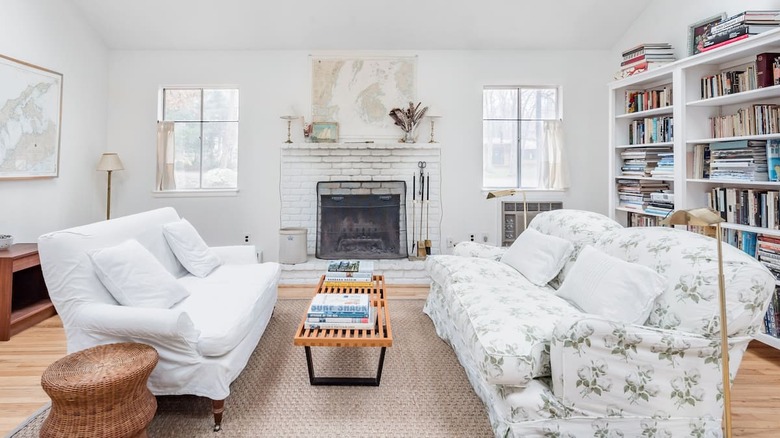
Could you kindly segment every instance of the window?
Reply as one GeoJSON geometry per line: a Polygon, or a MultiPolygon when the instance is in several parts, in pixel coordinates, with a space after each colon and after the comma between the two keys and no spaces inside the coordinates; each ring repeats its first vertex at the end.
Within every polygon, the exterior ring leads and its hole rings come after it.
{"type": "MultiPolygon", "coordinates": [[[[163,122],[173,122],[173,151],[158,153],[158,157],[172,156],[173,184],[166,184],[165,188],[179,190],[220,189],[237,189],[239,94],[238,89],[216,88],[164,88],[162,95],[162,106],[163,122]]],[[[162,145],[164,152],[168,146],[162,145]]]]}
{"type": "Polygon", "coordinates": [[[551,154],[546,151],[552,123],[560,119],[559,87],[532,87],[515,86],[511,87],[485,87],[483,91],[483,188],[520,188],[537,189],[552,188],[548,185],[550,170],[543,166],[549,166],[550,157],[558,157],[558,154],[551,154]]]}

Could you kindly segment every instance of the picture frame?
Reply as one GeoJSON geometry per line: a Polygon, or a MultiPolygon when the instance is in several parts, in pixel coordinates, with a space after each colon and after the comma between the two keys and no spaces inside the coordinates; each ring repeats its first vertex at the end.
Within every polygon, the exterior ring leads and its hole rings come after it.
{"type": "Polygon", "coordinates": [[[726,19],[727,15],[724,11],[722,13],[715,15],[709,17],[692,24],[688,28],[688,38],[687,43],[689,56],[695,55],[701,52],[701,45],[706,37],[710,28],[726,19]]]}
{"type": "Polygon", "coordinates": [[[61,131],[63,88],[63,75],[52,70],[0,54],[0,101],[12,106],[0,114],[0,126],[6,134],[3,138],[5,154],[0,154],[0,179],[24,179],[57,177],[59,173],[59,162],[61,131]]]}
{"type": "Polygon", "coordinates": [[[312,131],[310,135],[311,141],[317,143],[334,143],[338,142],[339,136],[339,124],[336,122],[312,122],[312,131]]]}

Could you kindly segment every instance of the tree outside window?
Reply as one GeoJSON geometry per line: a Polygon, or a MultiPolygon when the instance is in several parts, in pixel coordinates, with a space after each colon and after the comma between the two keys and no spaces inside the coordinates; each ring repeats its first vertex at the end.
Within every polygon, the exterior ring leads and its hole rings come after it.
{"type": "Polygon", "coordinates": [[[484,87],[483,92],[483,188],[540,188],[540,156],[539,151],[544,143],[544,122],[560,119],[559,92],[558,87],[536,87],[515,86],[511,87],[484,87]]]}
{"type": "Polygon", "coordinates": [[[239,94],[238,89],[176,88],[164,88],[163,93],[163,120],[174,122],[174,177],[177,189],[191,190],[196,189],[237,189],[239,94]]]}

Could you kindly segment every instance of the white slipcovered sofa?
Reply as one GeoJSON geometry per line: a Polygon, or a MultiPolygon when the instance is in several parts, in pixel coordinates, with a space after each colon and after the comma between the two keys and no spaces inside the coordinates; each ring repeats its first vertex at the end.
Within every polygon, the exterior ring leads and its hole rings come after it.
{"type": "MultiPolygon", "coordinates": [[[[496,437],[527,437],[720,436],[723,407],[720,363],[716,240],[682,230],[662,227],[626,228],[599,214],[572,210],[558,210],[537,215],[528,227],[570,241],[575,248],[556,278],[546,285],[536,286],[514,268],[500,261],[506,249],[467,242],[456,245],[453,255],[430,256],[425,265],[433,280],[425,311],[434,322],[438,335],[451,344],[474,389],[486,405],[496,437]],[[647,304],[653,310],[644,324],[626,323],[583,312],[556,294],[576,264],[579,253],[587,245],[612,256],[651,268],[662,276],[661,294],[647,304]]],[[[775,286],[774,278],[760,263],[733,247],[724,244],[724,252],[731,378],[732,382],[747,345],[758,328],[775,286]]]]}
{"type": "Polygon", "coordinates": [[[176,257],[163,234],[163,225],[180,221],[174,208],[164,208],[46,234],[40,237],[38,244],[43,274],[52,300],[65,328],[69,354],[96,345],[120,342],[138,342],[153,346],[159,354],[159,361],[148,381],[149,388],[156,395],[191,394],[210,398],[213,404],[216,430],[220,428],[225,398],[229,395],[231,383],[245,367],[270,319],[277,300],[277,287],[281,270],[277,263],[258,263],[255,246],[211,247],[222,264],[202,279],[188,273],[176,257]],[[133,239],[148,250],[190,295],[169,308],[136,307],[120,305],[100,280],[91,257],[96,251],[115,246],[133,239]]]}

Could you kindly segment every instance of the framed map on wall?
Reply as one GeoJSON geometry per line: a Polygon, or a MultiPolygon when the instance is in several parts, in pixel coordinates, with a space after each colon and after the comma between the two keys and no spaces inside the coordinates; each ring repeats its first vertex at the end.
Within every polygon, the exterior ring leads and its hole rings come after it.
{"type": "Polygon", "coordinates": [[[2,55],[0,55],[0,179],[51,177],[58,177],[63,75],[59,73],[2,55]]]}
{"type": "Polygon", "coordinates": [[[404,57],[313,57],[311,58],[312,68],[312,119],[316,122],[335,122],[339,123],[340,137],[353,139],[400,138],[403,134],[389,116],[390,109],[398,107],[406,107],[410,102],[415,101],[416,81],[416,56],[404,57]]]}

